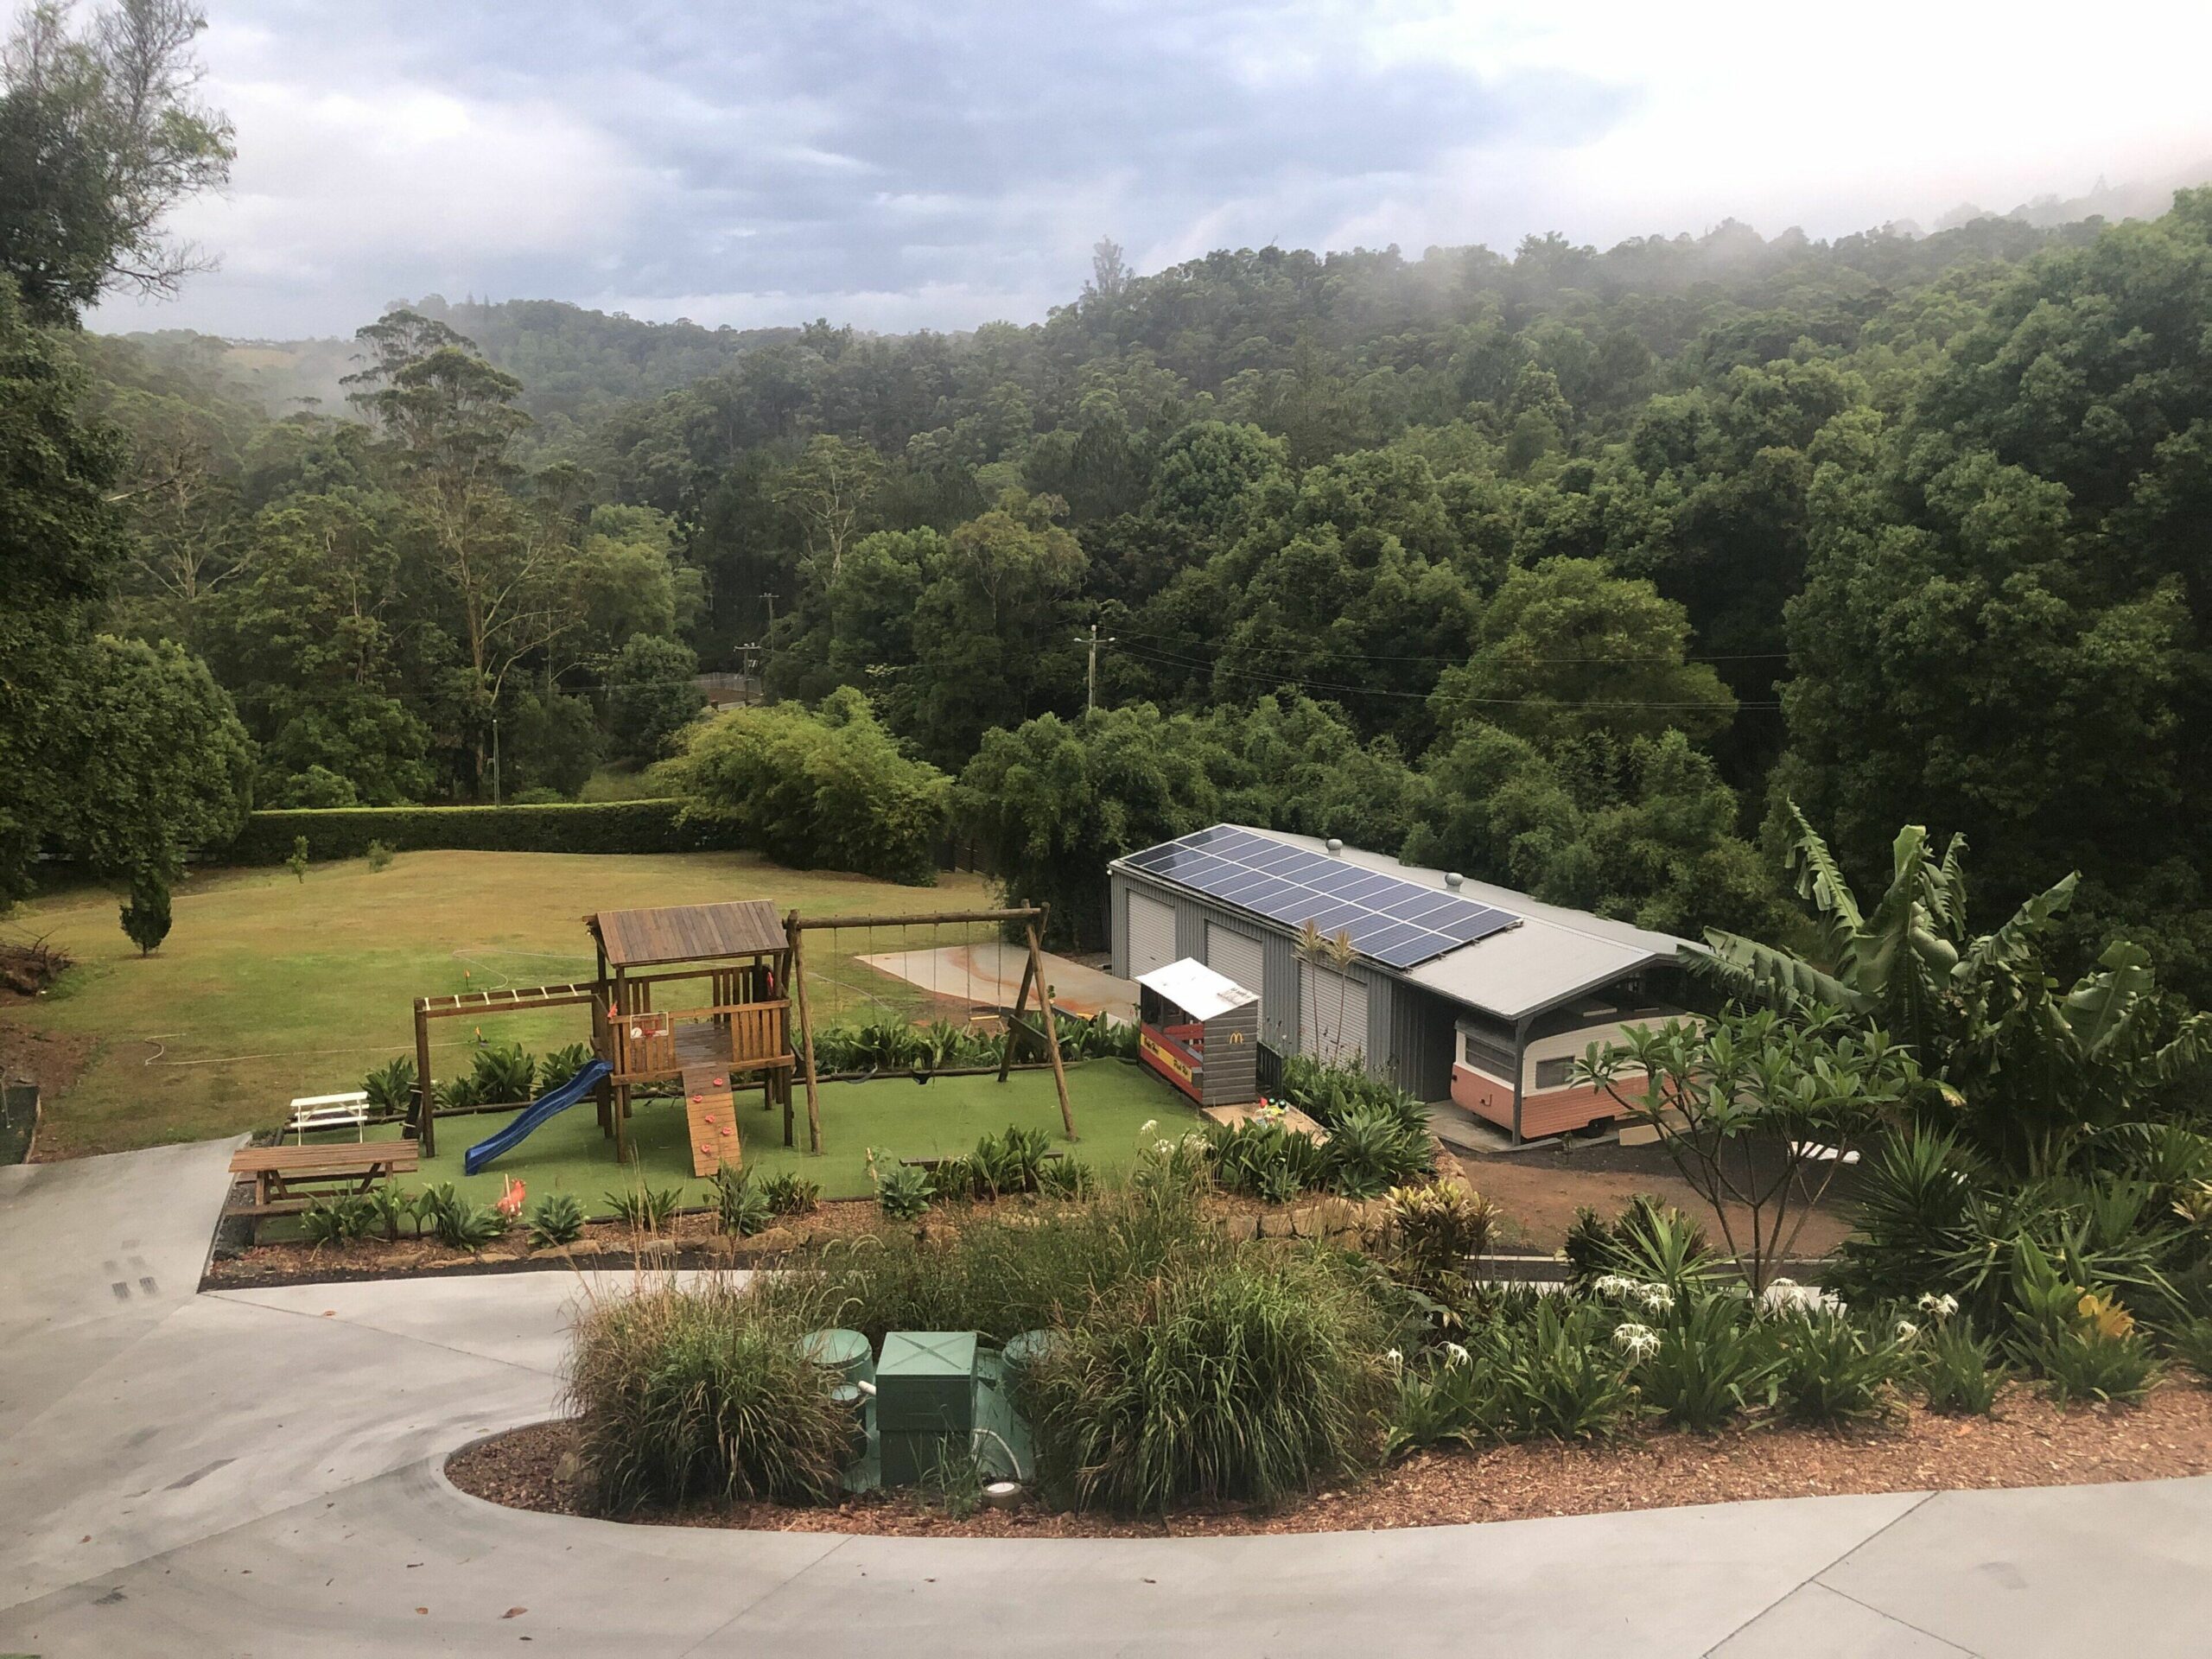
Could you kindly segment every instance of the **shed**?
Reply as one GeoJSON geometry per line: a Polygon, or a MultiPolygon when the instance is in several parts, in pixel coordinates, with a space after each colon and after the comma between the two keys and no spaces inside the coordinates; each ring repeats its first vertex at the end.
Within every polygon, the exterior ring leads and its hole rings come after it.
{"type": "Polygon", "coordinates": [[[1199,962],[1185,957],[1139,977],[1140,1058],[1168,1082],[1202,1107],[1245,1103],[1257,1096],[1260,995],[1199,962]]]}
{"type": "Polygon", "coordinates": [[[1556,905],[1444,869],[1419,867],[1341,842],[1248,826],[1220,824],[1116,859],[1109,868],[1109,931],[1116,971],[1139,980],[1185,957],[1198,958],[1259,995],[1261,1039],[1277,1052],[1362,1066],[1430,1103],[1486,1121],[1520,1140],[1576,1129],[1618,1112],[1604,1091],[1573,1085],[1571,1060],[1589,1045],[1681,1011],[1681,963],[1696,947],[1675,937],[1556,905]],[[1324,938],[1348,937],[1351,952],[1318,951],[1304,938],[1308,922],[1324,938]]]}

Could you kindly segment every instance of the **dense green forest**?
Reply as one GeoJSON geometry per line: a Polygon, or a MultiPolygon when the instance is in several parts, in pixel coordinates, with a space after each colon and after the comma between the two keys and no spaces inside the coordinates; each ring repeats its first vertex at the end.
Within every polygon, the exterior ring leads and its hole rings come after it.
{"type": "MultiPolygon", "coordinates": [[[[740,833],[804,855],[728,791],[779,775],[899,823],[849,836],[893,870],[956,825],[1027,895],[1053,899],[1063,938],[1096,938],[1105,858],[1219,817],[1333,835],[1658,926],[1774,934],[1793,912],[1775,874],[1793,799],[1866,887],[1884,887],[1899,823],[1967,836],[1993,909],[2082,871],[2071,938],[2082,959],[2123,923],[2183,988],[2212,994],[2204,780],[2212,440],[2212,191],[2183,192],[2158,221],[2044,226],[1988,217],[1938,234],[1763,238],[1744,226],[1598,250],[1543,236],[1513,251],[1229,251],[1142,276],[1102,241],[1090,283],[1041,321],[884,337],[833,325],[747,332],[645,323],[548,302],[423,302],[286,361],[346,375],[335,403],[275,396],[253,353],[189,334],[98,337],[14,237],[16,295],[0,302],[10,447],[48,469],[10,473],[10,552],[69,498],[77,558],[10,591],[11,640],[80,639],[105,697],[56,700],[26,677],[9,694],[33,726],[115,747],[62,709],[171,706],[205,728],[188,791],[125,846],[92,849],[83,793],[13,811],[16,865],[38,843],[124,869],[214,836],[242,806],[572,798],[611,764],[697,793],[740,833]],[[754,666],[786,709],[727,715],[700,732],[694,671],[754,666]]],[[[41,745],[20,737],[0,763],[35,769],[41,745]]]]}

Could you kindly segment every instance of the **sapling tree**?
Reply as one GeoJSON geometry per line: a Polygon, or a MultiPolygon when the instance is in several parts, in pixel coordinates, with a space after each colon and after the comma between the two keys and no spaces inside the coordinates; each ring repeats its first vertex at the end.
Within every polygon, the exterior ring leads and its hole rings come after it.
{"type": "Polygon", "coordinates": [[[127,901],[120,909],[119,918],[123,931],[139,949],[143,958],[159,946],[171,928],[170,892],[167,880],[159,870],[143,867],[133,875],[127,901]]]}
{"type": "Polygon", "coordinates": [[[1592,1046],[1576,1065],[1578,1082],[1601,1088],[1632,1117],[1653,1128],[1683,1177],[1713,1211],[1724,1241],[1755,1296],[1761,1294],[1852,1151],[1876,1134],[1920,1081],[1915,1061],[1879,1032],[1860,1029],[1834,1009],[1815,1008],[1797,1016],[1732,1007],[1719,1018],[1627,1028],[1623,1043],[1592,1046]]]}

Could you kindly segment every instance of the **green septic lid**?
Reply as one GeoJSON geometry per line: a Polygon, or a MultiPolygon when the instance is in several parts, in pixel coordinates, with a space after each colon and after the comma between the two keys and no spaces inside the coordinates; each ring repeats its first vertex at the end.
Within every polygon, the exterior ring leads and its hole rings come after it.
{"type": "Polygon", "coordinates": [[[886,1336],[877,1375],[972,1378],[976,1366],[977,1335],[971,1332],[892,1332],[886,1336]]]}
{"type": "Polygon", "coordinates": [[[809,1332],[801,1341],[801,1352],[819,1367],[838,1369],[851,1376],[857,1368],[865,1368],[872,1356],[868,1338],[860,1332],[846,1329],[823,1329],[809,1332]]]}
{"type": "Polygon", "coordinates": [[[1034,1329],[1018,1333],[1006,1343],[1001,1351],[1002,1361],[1009,1372],[1015,1372],[1048,1354],[1064,1340],[1062,1333],[1050,1329],[1034,1329]]]}

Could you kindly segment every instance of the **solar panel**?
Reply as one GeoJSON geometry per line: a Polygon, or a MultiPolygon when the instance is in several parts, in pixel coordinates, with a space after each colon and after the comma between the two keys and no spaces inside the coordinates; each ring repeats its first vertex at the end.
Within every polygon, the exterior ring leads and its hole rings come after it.
{"type": "Polygon", "coordinates": [[[1347,932],[1361,953],[1391,968],[1406,969],[1518,924],[1511,913],[1379,871],[1231,827],[1217,826],[1130,855],[1123,864],[1297,929],[1312,921],[1324,934],[1347,932]]]}

